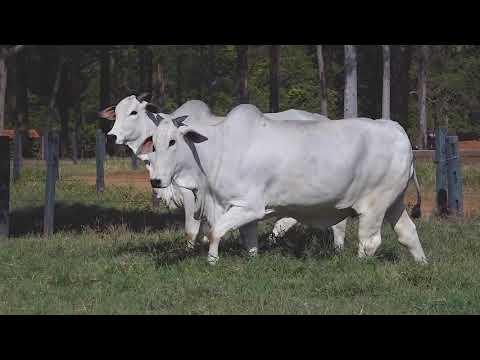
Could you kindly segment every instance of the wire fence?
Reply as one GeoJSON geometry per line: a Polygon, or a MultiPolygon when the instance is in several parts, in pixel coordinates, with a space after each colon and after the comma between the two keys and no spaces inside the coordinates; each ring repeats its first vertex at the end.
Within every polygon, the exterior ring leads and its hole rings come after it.
{"type": "MultiPolygon", "coordinates": [[[[155,197],[151,188],[148,173],[140,160],[138,165],[132,162],[131,157],[115,158],[107,157],[104,151],[99,151],[101,158],[81,159],[75,163],[69,159],[58,159],[58,138],[57,142],[49,145],[51,149],[47,151],[47,160],[25,159],[21,162],[21,176],[17,179],[13,179],[12,172],[15,154],[11,151],[7,154],[10,168],[9,211],[13,210],[13,217],[15,212],[26,207],[45,207],[45,214],[50,213],[46,207],[50,206],[50,212],[54,212],[55,204],[69,205],[82,204],[86,206],[97,206],[101,205],[118,209],[129,209],[137,207],[143,209],[158,209],[162,201],[155,197]],[[97,174],[101,174],[103,186],[99,190],[97,174]],[[51,159],[52,147],[56,147],[56,160],[51,159]],[[51,175],[49,180],[49,172],[56,172],[56,176],[51,175]],[[49,198],[53,200],[53,205],[48,203],[49,198]],[[48,192],[55,191],[53,196],[48,192]],[[50,180],[53,184],[47,184],[50,180]]],[[[465,215],[469,216],[480,211],[480,193],[466,190],[465,215]]],[[[424,199],[422,212],[432,213],[437,206],[436,192],[430,190],[431,194],[427,193],[421,194],[424,199]]],[[[438,158],[434,151],[415,150],[415,156],[424,160],[430,160],[437,165],[441,163],[449,163],[443,158],[438,158]]],[[[101,135],[97,134],[97,140],[98,148],[105,146],[101,135]]],[[[480,154],[470,152],[466,156],[478,158],[480,164],[480,154]]],[[[15,147],[13,141],[10,141],[10,150],[15,147]]],[[[458,153],[449,157],[459,159],[458,153]]],[[[59,134],[53,134],[53,139],[59,134]]]]}

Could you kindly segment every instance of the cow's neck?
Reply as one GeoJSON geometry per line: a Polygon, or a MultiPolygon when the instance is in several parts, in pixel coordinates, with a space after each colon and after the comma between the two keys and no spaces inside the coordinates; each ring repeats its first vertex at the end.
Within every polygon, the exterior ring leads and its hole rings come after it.
{"type": "Polygon", "coordinates": [[[203,125],[197,128],[209,139],[207,141],[197,144],[188,143],[184,140],[181,152],[182,164],[177,183],[184,183],[195,184],[197,200],[197,206],[201,208],[201,214],[205,217],[212,223],[221,212],[221,205],[214,190],[216,179],[222,163],[222,156],[224,144],[224,125],[221,123],[214,126],[203,125]]]}

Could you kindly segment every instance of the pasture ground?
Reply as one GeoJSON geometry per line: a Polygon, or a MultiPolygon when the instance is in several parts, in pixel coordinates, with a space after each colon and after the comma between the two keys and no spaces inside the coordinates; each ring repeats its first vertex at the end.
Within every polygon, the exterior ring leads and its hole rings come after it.
{"type": "MultiPolygon", "coordinates": [[[[52,239],[41,238],[45,172],[43,162],[27,162],[21,180],[13,186],[12,200],[11,238],[0,241],[0,314],[475,314],[480,312],[480,279],[479,264],[480,205],[476,193],[480,187],[480,164],[464,165],[466,203],[470,201],[467,219],[439,219],[428,215],[416,221],[419,236],[430,263],[427,267],[415,264],[406,250],[399,245],[391,228],[384,226],[382,244],[375,258],[361,260],[356,257],[357,244],[356,221],[349,222],[345,251],[341,254],[333,253],[331,233],[313,231],[300,227],[288,234],[286,241],[274,246],[267,244],[266,239],[274,220],[261,222],[260,256],[250,261],[238,243],[238,232],[234,232],[220,244],[220,263],[214,267],[207,265],[204,248],[188,253],[184,250],[183,211],[170,212],[162,206],[153,208],[148,184],[144,185],[145,170],[130,171],[128,160],[108,160],[106,164],[106,192],[98,195],[91,180],[95,174],[95,161],[85,161],[73,166],[69,161],[61,161],[60,180],[57,185],[56,232],[52,239]],[[125,177],[125,181],[108,180],[116,177],[125,177]],[[292,249],[291,243],[299,245],[292,249]]],[[[429,162],[418,162],[417,170],[424,198],[433,197],[434,165],[429,162]]],[[[414,197],[409,198],[408,203],[414,204],[414,197]]]]}

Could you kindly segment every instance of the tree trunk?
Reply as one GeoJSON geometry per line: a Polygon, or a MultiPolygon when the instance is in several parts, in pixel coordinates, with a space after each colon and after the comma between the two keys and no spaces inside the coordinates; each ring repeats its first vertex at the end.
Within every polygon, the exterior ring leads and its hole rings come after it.
{"type": "Polygon", "coordinates": [[[418,87],[418,91],[419,120],[419,132],[417,142],[417,146],[421,149],[425,149],[427,140],[427,124],[426,101],[427,62],[428,56],[428,45],[420,45],[420,57],[419,70],[418,87]]]}
{"type": "Polygon", "coordinates": [[[319,92],[320,98],[321,114],[328,117],[328,112],[327,93],[326,80],[323,53],[322,45],[317,45],[317,60],[318,64],[319,84],[320,90],[319,92]]]}
{"type": "Polygon", "coordinates": [[[214,92],[214,88],[216,80],[215,65],[215,45],[208,45],[208,66],[207,91],[207,95],[208,103],[209,107],[213,109],[215,103],[214,92]]]}
{"type": "Polygon", "coordinates": [[[110,105],[111,98],[110,79],[110,57],[109,50],[107,46],[102,46],[100,56],[100,108],[102,109],[110,105]]]}
{"type": "Polygon", "coordinates": [[[6,60],[0,53],[0,131],[4,129],[5,123],[5,104],[6,100],[7,80],[7,76],[8,74],[7,69],[6,60]]]}
{"type": "MultiPolygon", "coordinates": [[[[110,69],[111,61],[110,48],[107,46],[102,46],[100,54],[100,109],[103,109],[110,105],[111,105],[111,76],[110,69]]],[[[104,133],[108,132],[113,124],[111,124],[105,120],[99,118],[97,122],[97,128],[101,129],[104,133]]],[[[110,156],[114,156],[115,146],[113,137],[107,137],[106,142],[106,148],[107,152],[110,156]]]]}
{"type": "Polygon", "coordinates": [[[59,158],[66,158],[68,153],[69,141],[70,143],[69,135],[70,137],[69,130],[69,110],[65,103],[63,99],[58,103],[58,111],[60,119],[61,128],[60,145],[60,151],[59,158]]]}
{"type": "Polygon", "coordinates": [[[8,70],[7,65],[7,61],[9,57],[18,53],[25,48],[25,45],[16,45],[7,49],[5,46],[0,46],[0,131],[4,129],[5,123],[5,106],[7,86],[8,70]]]}
{"type": "Polygon", "coordinates": [[[407,45],[390,45],[391,55],[391,83],[395,84],[395,86],[391,87],[391,119],[400,123],[405,128],[408,126],[408,108],[410,87],[409,74],[411,59],[411,46],[407,45]]]}
{"type": "Polygon", "coordinates": [[[152,92],[152,81],[153,75],[152,77],[153,67],[153,55],[151,47],[146,45],[139,45],[138,48],[139,75],[139,93],[146,92],[152,92]]]}
{"type": "Polygon", "coordinates": [[[18,143],[15,145],[15,155],[16,171],[14,168],[14,177],[18,178],[19,177],[23,161],[24,144],[25,146],[28,142],[28,136],[27,132],[28,128],[28,100],[26,70],[26,54],[17,54],[15,58],[16,70],[15,72],[16,80],[15,88],[16,92],[16,119],[15,130],[18,143]]]}
{"type": "Polygon", "coordinates": [[[111,61],[110,65],[111,73],[111,83],[112,91],[111,91],[113,99],[117,100],[124,94],[121,94],[121,83],[122,83],[121,79],[123,74],[122,69],[119,65],[119,51],[112,50],[110,61],[111,61]]]}
{"type": "Polygon", "coordinates": [[[271,45],[270,48],[270,112],[274,113],[279,112],[279,67],[280,45],[271,45]]]}
{"type": "Polygon", "coordinates": [[[154,67],[153,78],[152,102],[157,105],[163,110],[165,97],[166,93],[166,86],[167,80],[161,63],[157,63],[154,67]]]}
{"type": "Polygon", "coordinates": [[[82,117],[81,94],[82,91],[81,86],[81,66],[77,53],[73,60],[72,69],[72,92],[74,99],[73,105],[74,117],[74,124],[73,129],[71,135],[71,139],[72,159],[74,164],[78,164],[79,152],[79,134],[82,117]]]}
{"type": "Polygon", "coordinates": [[[383,82],[382,105],[382,119],[390,119],[390,45],[382,45],[383,55],[383,82]]]}
{"type": "Polygon", "coordinates": [[[177,46],[176,50],[177,52],[177,65],[176,69],[177,73],[177,81],[176,98],[177,106],[179,106],[184,103],[183,102],[183,73],[182,75],[183,67],[183,61],[184,55],[181,46],[177,46]]]}
{"type": "Polygon", "coordinates": [[[237,104],[245,104],[249,103],[248,86],[248,45],[240,45],[236,47],[237,51],[237,73],[238,85],[237,104]]]}
{"type": "Polygon", "coordinates": [[[345,81],[344,104],[344,118],[353,118],[358,116],[357,91],[357,69],[356,50],[354,45],[344,45],[345,57],[345,81]]]}
{"type": "Polygon", "coordinates": [[[60,86],[61,79],[64,62],[63,57],[60,57],[56,76],[53,89],[48,108],[48,113],[47,120],[45,126],[45,133],[50,132],[51,124],[56,116],[56,113],[55,109],[57,104],[57,98],[60,86]]]}
{"type": "Polygon", "coordinates": [[[48,146],[47,144],[48,134],[51,128],[51,125],[56,117],[57,117],[56,104],[57,99],[60,86],[61,79],[63,66],[64,64],[64,60],[61,54],[60,55],[56,77],[54,83],[53,88],[48,107],[48,114],[44,126],[42,145],[42,149],[43,159],[46,160],[48,159],[48,146]]]}

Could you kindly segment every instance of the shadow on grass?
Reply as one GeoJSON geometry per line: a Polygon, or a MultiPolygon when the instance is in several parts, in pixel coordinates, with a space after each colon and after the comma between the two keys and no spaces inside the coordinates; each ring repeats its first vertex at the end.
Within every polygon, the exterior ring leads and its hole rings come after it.
{"type": "MultiPolygon", "coordinates": [[[[125,225],[130,231],[137,232],[144,232],[146,228],[156,231],[164,230],[172,225],[178,225],[183,226],[184,220],[184,216],[183,212],[168,213],[162,213],[146,209],[118,209],[103,207],[95,205],[73,204],[66,204],[58,203],[55,208],[55,231],[64,231],[81,232],[85,227],[89,227],[99,231],[105,231],[110,230],[112,226],[125,225]]],[[[10,225],[12,237],[18,237],[30,234],[37,235],[42,235],[44,207],[30,207],[12,211],[10,225]]]]}
{"type": "MultiPolygon", "coordinates": [[[[279,239],[273,244],[269,239],[269,232],[260,234],[258,239],[260,256],[264,254],[277,252],[283,255],[301,259],[312,258],[330,258],[336,254],[333,244],[333,234],[331,230],[323,231],[316,231],[294,228],[289,231],[283,238],[279,239]]],[[[117,249],[116,255],[119,256],[126,254],[131,254],[151,257],[155,263],[156,268],[178,264],[189,258],[200,258],[206,260],[208,249],[208,245],[197,242],[195,249],[191,250],[187,250],[184,241],[173,240],[164,241],[152,241],[140,244],[130,243],[117,249]]],[[[248,258],[248,253],[241,243],[238,234],[228,234],[225,239],[221,241],[219,251],[221,257],[239,257],[248,258]]]]}

